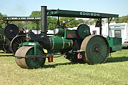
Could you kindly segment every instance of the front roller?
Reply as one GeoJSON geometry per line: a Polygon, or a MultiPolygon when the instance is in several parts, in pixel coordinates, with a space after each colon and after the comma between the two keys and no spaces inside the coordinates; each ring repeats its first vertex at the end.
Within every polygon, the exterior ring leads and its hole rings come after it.
{"type": "Polygon", "coordinates": [[[34,49],[35,51],[34,46],[24,46],[20,48],[16,51],[15,56],[15,60],[18,66],[22,67],[23,68],[39,68],[43,67],[43,66],[45,62],[45,58],[41,57],[38,57],[44,55],[44,53],[41,49],[37,48],[36,49],[36,54],[34,57],[35,52],[34,49]]]}
{"type": "Polygon", "coordinates": [[[84,54],[83,60],[89,64],[98,64],[103,63],[107,60],[109,53],[109,45],[106,39],[103,37],[99,35],[91,35],[87,37],[83,40],[83,41],[81,45],[81,50],[85,51],[84,54]]]}

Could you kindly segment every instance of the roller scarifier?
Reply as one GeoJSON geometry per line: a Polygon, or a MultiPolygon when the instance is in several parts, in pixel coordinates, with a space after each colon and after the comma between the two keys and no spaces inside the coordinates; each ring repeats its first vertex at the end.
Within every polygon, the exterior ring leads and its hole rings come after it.
{"type": "MultiPolygon", "coordinates": [[[[15,58],[17,65],[18,65],[23,68],[38,68],[43,67],[44,64],[47,57],[50,58],[49,54],[59,52],[62,54],[65,54],[67,59],[68,59],[72,62],[86,62],[89,64],[95,64],[104,63],[107,59],[110,52],[111,51],[113,51],[111,46],[108,44],[110,44],[109,41],[111,39],[106,39],[106,38],[100,35],[91,35],[89,26],[88,26],[85,24],[80,24],[76,30],[71,30],[57,26],[58,27],[54,29],[54,36],[47,36],[47,15],[52,16],[59,16],[72,17],[70,16],[77,17],[98,18],[102,18],[117,17],[118,15],[97,13],[88,13],[90,12],[85,13],[85,12],[60,10],[47,10],[47,8],[46,6],[42,6],[41,9],[41,20],[42,26],[41,24],[42,30],[40,31],[42,31],[40,35],[36,35],[32,32],[28,32],[27,37],[26,37],[29,41],[22,44],[22,47],[21,47],[17,50],[15,54],[15,58]]],[[[117,50],[119,50],[118,48],[117,50]]]]}

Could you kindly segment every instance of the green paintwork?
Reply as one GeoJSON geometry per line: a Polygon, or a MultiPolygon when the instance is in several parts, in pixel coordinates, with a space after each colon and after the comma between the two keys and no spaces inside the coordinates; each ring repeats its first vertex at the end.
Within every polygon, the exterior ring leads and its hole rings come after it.
{"type": "Polygon", "coordinates": [[[64,34],[64,29],[62,28],[58,28],[54,29],[54,33],[59,36],[63,36],[64,34]],[[55,31],[58,31],[57,34],[55,31]]]}
{"type": "Polygon", "coordinates": [[[0,28],[0,44],[1,44],[5,43],[7,38],[2,36],[4,35],[4,29],[0,28]]]}
{"type": "Polygon", "coordinates": [[[0,38],[0,45],[6,42],[7,38],[3,37],[4,38],[0,38]]]}
{"type": "Polygon", "coordinates": [[[39,46],[39,43],[37,42],[24,42],[24,44],[23,42],[21,46],[39,46]]]}
{"type": "MultiPolygon", "coordinates": [[[[26,64],[27,64],[29,68],[36,68],[43,67],[45,60],[45,58],[40,58],[42,57],[38,58],[25,58],[26,64]]],[[[34,47],[30,49],[29,49],[26,55],[26,56],[31,55],[35,55],[35,51],[34,47]]],[[[37,48],[36,49],[36,55],[43,55],[44,53],[41,49],[37,48]]]]}
{"type": "Polygon", "coordinates": [[[77,30],[66,30],[65,28],[64,37],[64,38],[69,39],[78,38],[77,34],[77,30]]]}
{"type": "Polygon", "coordinates": [[[70,48],[73,46],[73,41],[70,39],[66,39],[63,37],[55,36],[51,36],[53,37],[49,37],[51,38],[52,46],[51,50],[62,50],[70,48]]]}
{"type": "Polygon", "coordinates": [[[1,21],[37,21],[41,20],[41,17],[3,17],[1,21]]]}
{"type": "Polygon", "coordinates": [[[54,16],[67,17],[75,17],[88,18],[107,18],[118,17],[118,15],[116,14],[100,13],[96,12],[90,12],[82,11],[78,11],[64,10],[48,10],[47,13],[48,16],[54,16]]]}
{"type": "Polygon", "coordinates": [[[4,35],[4,29],[0,28],[0,34],[4,35]]]}
{"type": "Polygon", "coordinates": [[[58,35],[64,35],[64,29],[63,28],[59,28],[59,32],[58,35]]]}
{"type": "Polygon", "coordinates": [[[122,38],[107,38],[108,43],[109,43],[111,53],[113,51],[118,51],[122,50],[122,38]]]}
{"type": "Polygon", "coordinates": [[[21,46],[34,46],[33,50],[34,48],[34,55],[38,54],[37,53],[36,49],[37,50],[36,48],[39,47],[39,43],[37,42],[25,42],[20,45],[21,46]]]}

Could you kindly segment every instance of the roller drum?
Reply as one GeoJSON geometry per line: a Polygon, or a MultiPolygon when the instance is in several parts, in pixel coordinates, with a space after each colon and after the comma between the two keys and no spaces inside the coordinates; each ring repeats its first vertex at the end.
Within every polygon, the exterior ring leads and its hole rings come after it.
{"type": "MultiPolygon", "coordinates": [[[[35,55],[34,54],[34,47],[32,46],[24,46],[22,47],[21,47],[16,51],[15,56],[15,60],[18,66],[20,66],[22,68],[42,68],[45,62],[45,58],[40,57],[34,58],[27,58],[27,56],[35,55]]],[[[40,55],[43,55],[44,53],[41,49],[37,48],[36,49],[36,53],[38,53],[34,56],[38,55],[36,56],[40,55]]]]}

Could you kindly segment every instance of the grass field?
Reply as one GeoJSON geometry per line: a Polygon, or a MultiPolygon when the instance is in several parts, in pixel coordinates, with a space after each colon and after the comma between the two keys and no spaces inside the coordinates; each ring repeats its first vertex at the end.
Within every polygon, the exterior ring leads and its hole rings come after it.
{"type": "Polygon", "coordinates": [[[69,63],[71,62],[67,60],[62,56],[63,57],[54,58],[54,62],[50,63],[48,63],[47,59],[44,68],[36,69],[23,69],[16,65],[14,58],[11,54],[6,54],[0,53],[0,85],[128,85],[128,50],[124,49],[124,50],[113,53],[109,57],[108,61],[104,64],[91,65],[85,64],[75,64],[69,63]]]}

